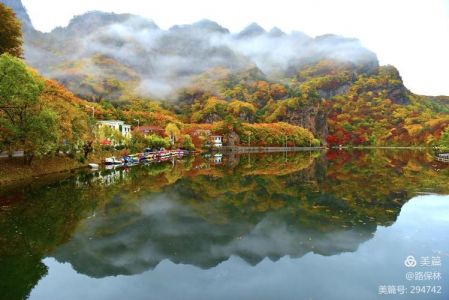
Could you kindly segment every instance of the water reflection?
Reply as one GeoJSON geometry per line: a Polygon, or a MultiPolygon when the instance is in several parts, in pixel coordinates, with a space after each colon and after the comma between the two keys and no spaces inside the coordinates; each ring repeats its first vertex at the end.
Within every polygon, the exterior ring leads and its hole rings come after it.
{"type": "Polygon", "coordinates": [[[209,269],[232,257],[239,257],[252,266],[266,259],[277,261],[284,256],[299,257],[312,253],[326,256],[355,251],[366,241],[373,237],[379,225],[389,226],[395,222],[404,204],[416,193],[427,192],[447,193],[448,166],[433,161],[432,156],[424,152],[399,151],[304,153],[284,155],[241,155],[223,156],[218,164],[214,158],[186,158],[179,161],[125,169],[106,170],[84,174],[51,184],[45,183],[7,191],[1,197],[0,226],[1,292],[9,299],[23,299],[47,272],[47,268],[41,261],[43,257],[50,256],[61,262],[67,262],[78,272],[92,277],[103,278],[107,276],[137,274],[153,269],[164,260],[209,269]]]}

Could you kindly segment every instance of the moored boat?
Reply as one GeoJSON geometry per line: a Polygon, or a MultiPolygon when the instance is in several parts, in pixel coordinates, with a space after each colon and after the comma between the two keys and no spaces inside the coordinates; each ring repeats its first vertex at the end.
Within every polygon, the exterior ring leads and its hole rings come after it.
{"type": "Polygon", "coordinates": [[[117,158],[113,156],[114,157],[105,158],[104,163],[107,165],[118,165],[123,163],[123,160],[119,159],[117,159],[117,158]]]}
{"type": "Polygon", "coordinates": [[[439,153],[436,155],[436,159],[439,161],[444,162],[448,162],[449,164],[449,153],[439,153]]]}
{"type": "Polygon", "coordinates": [[[157,158],[167,158],[171,156],[172,155],[171,152],[164,149],[163,149],[157,152],[157,158]]]}
{"type": "Polygon", "coordinates": [[[141,154],[140,159],[140,161],[146,161],[153,160],[157,158],[157,152],[154,152],[152,148],[146,148],[143,154],[141,154]]]}
{"type": "Polygon", "coordinates": [[[88,164],[91,169],[96,170],[99,168],[99,165],[95,163],[90,163],[88,164]]]}
{"type": "Polygon", "coordinates": [[[124,159],[124,163],[129,165],[130,164],[135,164],[139,163],[139,157],[135,154],[131,155],[124,156],[123,161],[124,159]]]}
{"type": "Polygon", "coordinates": [[[182,156],[184,155],[184,151],[180,149],[175,149],[177,150],[171,150],[172,155],[175,156],[182,156]]]}

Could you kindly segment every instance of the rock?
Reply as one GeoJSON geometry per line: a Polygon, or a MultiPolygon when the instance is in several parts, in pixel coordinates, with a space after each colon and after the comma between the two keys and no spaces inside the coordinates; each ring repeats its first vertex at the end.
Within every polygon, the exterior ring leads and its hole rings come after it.
{"type": "Polygon", "coordinates": [[[329,99],[333,97],[345,94],[348,92],[351,85],[352,84],[346,83],[335,89],[321,89],[317,90],[317,91],[321,98],[329,99]]]}
{"type": "Polygon", "coordinates": [[[295,125],[303,127],[309,130],[317,137],[324,142],[328,134],[328,130],[327,117],[328,113],[322,108],[318,105],[316,106],[311,106],[300,109],[288,110],[285,117],[281,117],[278,121],[286,122],[295,125]]]}
{"type": "Polygon", "coordinates": [[[233,132],[228,133],[226,137],[227,142],[227,146],[232,146],[239,145],[240,143],[240,138],[238,134],[236,132],[232,131],[233,132]]]}

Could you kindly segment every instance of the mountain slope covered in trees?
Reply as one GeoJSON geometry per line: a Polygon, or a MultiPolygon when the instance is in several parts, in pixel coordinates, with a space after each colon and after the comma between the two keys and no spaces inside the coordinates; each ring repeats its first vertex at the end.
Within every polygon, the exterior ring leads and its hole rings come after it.
{"type": "MultiPolygon", "coordinates": [[[[283,122],[307,128],[324,143],[335,145],[436,145],[449,124],[449,105],[447,98],[415,95],[405,87],[398,70],[391,66],[380,66],[375,54],[362,46],[359,41],[330,34],[313,38],[299,32],[285,33],[276,28],[268,31],[254,23],[238,33],[233,33],[213,21],[203,20],[192,24],[174,26],[168,30],[161,29],[152,21],[135,15],[93,12],[74,17],[67,27],[54,29],[51,33],[40,33],[33,28],[24,8],[16,3],[14,7],[19,17],[24,21],[25,57],[28,63],[46,76],[57,80],[80,97],[96,103],[98,111],[107,111],[106,117],[126,118],[126,113],[134,116],[140,115],[139,124],[153,125],[168,118],[183,123],[219,123],[231,118],[239,122],[265,124],[283,122]],[[139,112],[130,112],[136,101],[155,101],[161,103],[151,105],[139,112]],[[148,107],[166,110],[159,121],[145,116],[159,114],[148,107]]],[[[244,133],[239,134],[244,141],[244,133]]]]}

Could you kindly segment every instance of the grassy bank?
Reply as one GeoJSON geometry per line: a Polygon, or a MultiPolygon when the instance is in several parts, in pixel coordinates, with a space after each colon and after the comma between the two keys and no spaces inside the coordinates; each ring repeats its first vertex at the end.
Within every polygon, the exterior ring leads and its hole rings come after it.
{"type": "Polygon", "coordinates": [[[31,165],[25,165],[22,157],[6,158],[0,158],[0,187],[11,186],[18,184],[22,185],[32,181],[38,177],[49,177],[49,175],[53,175],[58,176],[58,173],[66,173],[83,168],[87,168],[89,163],[94,163],[101,164],[105,158],[113,156],[118,157],[125,155],[125,150],[102,150],[90,154],[88,159],[82,163],[79,159],[75,159],[64,156],[54,156],[34,159],[31,165]]]}

